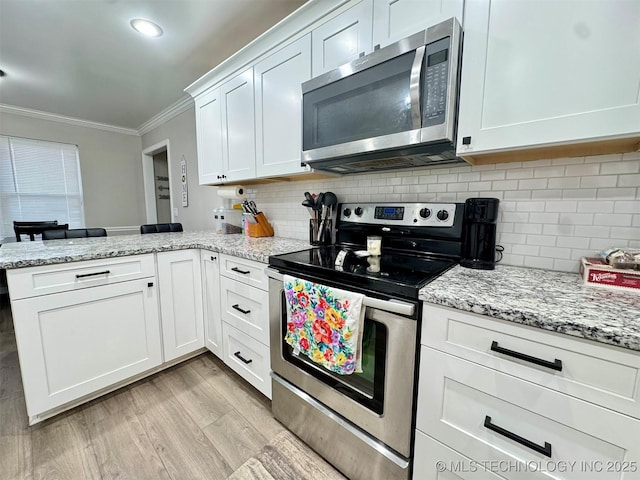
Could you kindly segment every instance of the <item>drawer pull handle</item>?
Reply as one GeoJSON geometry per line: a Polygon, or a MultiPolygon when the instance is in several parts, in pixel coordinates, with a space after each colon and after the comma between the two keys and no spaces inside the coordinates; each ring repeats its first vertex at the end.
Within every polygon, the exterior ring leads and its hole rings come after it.
{"type": "Polygon", "coordinates": [[[241,360],[243,363],[248,364],[252,363],[252,359],[246,359],[240,355],[240,351],[238,351],[234,353],[234,356],[241,360]]]}
{"type": "Polygon", "coordinates": [[[238,269],[237,267],[232,267],[231,270],[238,273],[246,275],[251,273],[250,271],[246,271],[238,269]]]}
{"type": "Polygon", "coordinates": [[[495,432],[520,444],[550,458],[552,456],[551,451],[552,447],[550,443],[545,442],[544,446],[541,446],[507,430],[491,423],[491,416],[485,416],[484,427],[495,432]]]}
{"type": "Polygon", "coordinates": [[[491,346],[491,350],[496,352],[545,367],[553,370],[562,371],[562,361],[556,358],[553,362],[541,359],[531,356],[515,351],[504,348],[499,346],[497,341],[493,341],[491,346]]]}
{"type": "Polygon", "coordinates": [[[104,270],[106,271],[94,272],[96,273],[80,274],[75,274],[76,278],[81,278],[93,276],[102,275],[106,275],[110,274],[110,271],[108,270],[104,270]]]}
{"type": "Polygon", "coordinates": [[[236,305],[232,305],[232,308],[246,315],[247,314],[251,313],[251,310],[245,310],[239,307],[239,304],[234,304],[236,305]]]}

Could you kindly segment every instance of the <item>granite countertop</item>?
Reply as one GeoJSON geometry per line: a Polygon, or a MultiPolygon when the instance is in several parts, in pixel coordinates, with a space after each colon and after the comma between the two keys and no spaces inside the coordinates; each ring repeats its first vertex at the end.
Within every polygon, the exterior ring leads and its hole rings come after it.
{"type": "Polygon", "coordinates": [[[0,248],[0,269],[8,269],[123,256],[194,248],[210,250],[260,262],[267,263],[269,256],[310,248],[308,243],[300,240],[272,237],[253,238],[237,234],[231,235],[222,235],[207,231],[125,235],[117,236],[29,242],[19,242],[3,244],[0,248]]]}
{"type": "Polygon", "coordinates": [[[420,290],[420,299],[430,303],[570,335],[598,342],[640,351],[640,294],[607,290],[583,285],[578,274],[508,266],[496,266],[495,270],[476,270],[456,266],[420,290]]]}

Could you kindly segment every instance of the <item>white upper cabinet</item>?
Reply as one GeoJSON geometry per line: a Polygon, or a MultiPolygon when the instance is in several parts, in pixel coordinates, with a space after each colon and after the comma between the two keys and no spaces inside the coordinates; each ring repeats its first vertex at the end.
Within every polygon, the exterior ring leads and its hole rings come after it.
{"type": "Polygon", "coordinates": [[[361,53],[370,53],[372,49],[372,19],[373,13],[372,0],[363,0],[362,2],[349,9],[316,28],[312,32],[312,73],[314,77],[357,59],[361,53]]]}
{"type": "Polygon", "coordinates": [[[452,17],[456,17],[461,24],[463,16],[463,0],[374,0],[373,7],[373,45],[384,47],[410,35],[452,17]]]}
{"type": "Polygon", "coordinates": [[[197,141],[199,182],[201,185],[215,183],[221,181],[223,173],[223,144],[220,93],[219,89],[215,89],[207,92],[196,98],[195,102],[197,141]]]}
{"type": "Polygon", "coordinates": [[[227,182],[247,179],[255,177],[255,159],[254,90],[253,67],[222,85],[219,90],[222,104],[222,124],[224,172],[223,181],[227,182]]]}
{"type": "Polygon", "coordinates": [[[302,106],[301,83],[311,78],[311,34],[308,34],[260,62],[254,66],[256,129],[256,172],[258,177],[284,175],[304,172],[305,168],[301,166],[301,144],[302,106]]]}
{"type": "Polygon", "coordinates": [[[640,3],[636,0],[596,0],[585,2],[562,0],[543,2],[536,0],[474,0],[466,3],[464,30],[464,47],[457,150],[458,155],[472,158],[475,154],[617,139],[640,135],[640,3]]]}

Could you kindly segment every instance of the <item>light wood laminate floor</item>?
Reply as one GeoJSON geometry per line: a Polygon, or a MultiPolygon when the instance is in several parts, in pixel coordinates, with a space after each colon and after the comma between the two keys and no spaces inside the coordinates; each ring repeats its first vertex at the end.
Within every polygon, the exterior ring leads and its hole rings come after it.
{"type": "Polygon", "coordinates": [[[28,425],[10,309],[5,295],[0,301],[0,479],[58,479],[62,480],[103,479],[159,480],[198,479],[217,480],[226,478],[285,428],[271,416],[270,402],[210,353],[204,354],[31,427],[28,425]]]}

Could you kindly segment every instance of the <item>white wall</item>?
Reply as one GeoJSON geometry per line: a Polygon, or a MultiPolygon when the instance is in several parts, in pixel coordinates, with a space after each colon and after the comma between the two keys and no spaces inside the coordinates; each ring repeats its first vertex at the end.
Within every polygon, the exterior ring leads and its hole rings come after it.
{"type": "Polygon", "coordinates": [[[610,247],[640,247],[640,151],[629,154],[558,159],[482,166],[454,166],[394,171],[383,173],[351,175],[327,180],[284,182],[250,187],[247,192],[266,213],[278,236],[308,240],[308,212],[301,205],[304,192],[334,191],[341,202],[373,201],[402,202],[452,201],[461,202],[473,196],[495,197],[501,199],[498,223],[498,243],[505,247],[504,264],[577,272],[579,258],[610,247]]]}
{"type": "Polygon", "coordinates": [[[222,200],[216,195],[216,187],[200,186],[198,178],[195,115],[195,109],[192,107],[151,131],[142,136],[142,148],[145,149],[165,140],[169,140],[169,158],[171,177],[171,183],[174,190],[171,194],[172,208],[177,208],[178,214],[173,220],[182,223],[185,230],[213,230],[213,210],[222,204],[222,200]],[[182,207],[181,200],[180,162],[184,154],[187,165],[188,185],[188,207],[182,207]]]}
{"type": "Polygon", "coordinates": [[[78,145],[84,197],[85,221],[87,227],[105,227],[138,226],[143,223],[145,218],[141,158],[141,141],[139,136],[129,135],[8,113],[0,113],[0,134],[42,140],[73,144],[78,145]]]}

